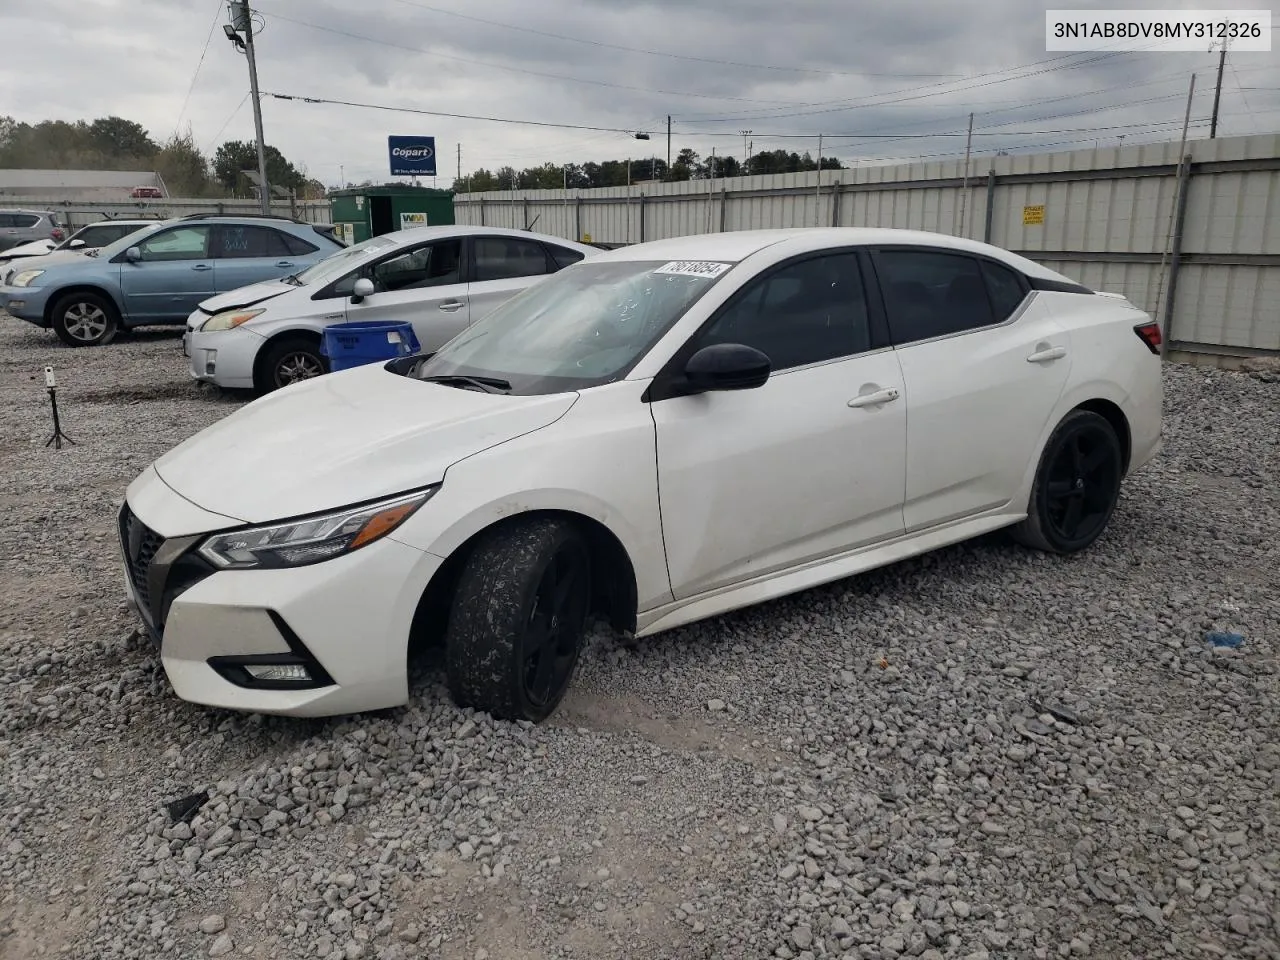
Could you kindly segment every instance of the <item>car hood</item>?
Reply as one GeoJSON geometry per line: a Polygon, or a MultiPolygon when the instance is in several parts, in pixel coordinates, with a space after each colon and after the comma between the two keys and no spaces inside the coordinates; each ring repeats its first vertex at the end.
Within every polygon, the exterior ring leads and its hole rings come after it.
{"type": "Polygon", "coordinates": [[[56,245],[54,241],[47,240],[43,241],[35,241],[13,246],[0,253],[0,260],[14,257],[23,257],[38,256],[49,252],[56,245]]]}
{"type": "Polygon", "coordinates": [[[227,310],[244,308],[301,288],[278,279],[273,279],[238,288],[202,301],[199,305],[199,309],[212,314],[227,310]]]}
{"type": "Polygon", "coordinates": [[[324,511],[399,493],[441,481],[449,466],[488,448],[542,428],[562,417],[578,398],[576,393],[518,398],[426,383],[387,371],[380,362],[304,381],[274,392],[251,403],[180,444],[154,462],[155,471],[175,492],[203,509],[249,523],[267,522],[324,511]]]}
{"type": "MultiPolygon", "coordinates": [[[[35,253],[24,255],[19,254],[23,269],[42,269],[48,266],[59,265],[74,261],[86,259],[89,255],[79,250],[74,251],[64,250],[42,253],[35,253]]],[[[15,248],[4,252],[3,256],[10,256],[15,248]]]]}

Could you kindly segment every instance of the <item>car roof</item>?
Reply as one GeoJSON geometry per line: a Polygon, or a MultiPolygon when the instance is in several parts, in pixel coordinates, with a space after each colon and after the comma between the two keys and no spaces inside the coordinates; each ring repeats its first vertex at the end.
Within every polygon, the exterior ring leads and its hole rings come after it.
{"type": "Polygon", "coordinates": [[[794,228],[749,230],[685,236],[630,245],[601,253],[596,259],[600,261],[675,260],[709,260],[736,263],[769,247],[783,244],[787,253],[799,253],[846,245],[915,245],[945,248],[992,257],[1009,264],[1027,275],[1045,279],[1068,280],[1064,276],[1022,256],[984,242],[933,232],[892,228],[842,227],[802,227],[794,228]]]}
{"type": "Polygon", "coordinates": [[[469,236],[506,236],[547,242],[594,254],[601,252],[598,248],[561,237],[527,230],[464,224],[432,225],[407,228],[380,236],[393,238],[396,243],[411,242],[419,242],[424,239],[469,236]]]}

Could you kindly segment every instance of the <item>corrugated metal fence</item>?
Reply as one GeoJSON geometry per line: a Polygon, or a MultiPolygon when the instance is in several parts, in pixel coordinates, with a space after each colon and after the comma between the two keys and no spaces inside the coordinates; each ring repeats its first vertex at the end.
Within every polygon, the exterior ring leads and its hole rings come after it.
{"type": "Polygon", "coordinates": [[[1120,292],[1167,322],[1168,337],[1180,351],[1239,357],[1280,353],[1280,134],[1189,141],[1180,192],[1178,142],[1032,155],[982,157],[971,160],[968,181],[961,161],[859,167],[808,173],[672,183],[645,183],[595,190],[496,192],[455,196],[455,216],[459,223],[531,229],[562,237],[623,244],[698,233],[757,228],[831,225],[909,228],[972,237],[1018,252],[1095,288],[1120,292]]]}

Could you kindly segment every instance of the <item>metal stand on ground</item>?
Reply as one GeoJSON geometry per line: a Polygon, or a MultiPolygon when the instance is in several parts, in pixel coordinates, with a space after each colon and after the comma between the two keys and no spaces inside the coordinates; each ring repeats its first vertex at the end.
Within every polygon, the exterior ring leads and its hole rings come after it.
{"type": "Polygon", "coordinates": [[[45,447],[52,445],[57,449],[61,449],[63,442],[73,445],[77,443],[64,433],[61,428],[56,396],[56,382],[52,367],[45,367],[45,374],[46,385],[51,405],[54,429],[53,433],[46,442],[45,447]]]}

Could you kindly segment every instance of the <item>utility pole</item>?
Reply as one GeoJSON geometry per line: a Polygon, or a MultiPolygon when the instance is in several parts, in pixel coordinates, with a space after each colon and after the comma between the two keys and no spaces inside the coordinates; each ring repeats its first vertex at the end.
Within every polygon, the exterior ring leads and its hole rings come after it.
{"type": "Polygon", "coordinates": [[[1224,69],[1228,46],[1227,40],[1223,39],[1218,67],[1215,92],[1211,117],[1211,127],[1209,135],[1210,140],[1215,138],[1218,123],[1220,99],[1221,95],[1224,69]]]}
{"type": "Polygon", "coordinates": [[[229,0],[229,9],[231,14],[233,30],[243,31],[244,35],[243,46],[248,60],[256,139],[256,147],[260,181],[261,207],[263,215],[270,215],[270,186],[267,178],[263,130],[253,34],[252,12],[247,0],[229,0]]]}
{"type": "Polygon", "coordinates": [[[707,215],[707,233],[712,232],[712,226],[713,218],[712,214],[714,190],[715,168],[715,149],[713,146],[707,165],[708,192],[707,215]]]}
{"type": "Polygon", "coordinates": [[[462,181],[461,166],[461,146],[459,142],[457,146],[457,180],[462,181]]]}
{"type": "Polygon", "coordinates": [[[969,181],[971,146],[974,114],[971,112],[969,116],[968,131],[965,154],[963,183],[961,197],[961,209],[958,235],[962,237],[966,236],[967,197],[969,189],[969,181]]]}
{"type": "Polygon", "coordinates": [[[670,181],[671,171],[671,116],[667,115],[667,172],[666,179],[670,181]]]}
{"type": "Polygon", "coordinates": [[[821,226],[821,213],[820,209],[821,203],[821,163],[823,135],[819,134],[818,139],[817,162],[817,171],[815,195],[815,227],[821,226]]]}
{"type": "MultiPolygon", "coordinates": [[[[1180,195],[1185,185],[1185,177],[1184,172],[1187,134],[1196,81],[1196,74],[1191,75],[1178,158],[1177,179],[1174,198],[1172,199],[1165,244],[1161,254],[1156,297],[1156,309],[1151,315],[1160,323],[1163,315],[1164,289],[1166,263],[1169,258],[1178,208],[1180,203],[1180,195]]],[[[1162,325],[1162,353],[1167,348],[1170,338],[1168,317],[1162,325]]]]}
{"type": "Polygon", "coordinates": [[[740,131],[743,138],[744,151],[743,170],[743,176],[748,175],[748,171],[750,158],[750,152],[748,144],[748,137],[753,131],[744,129],[740,131]]]}

